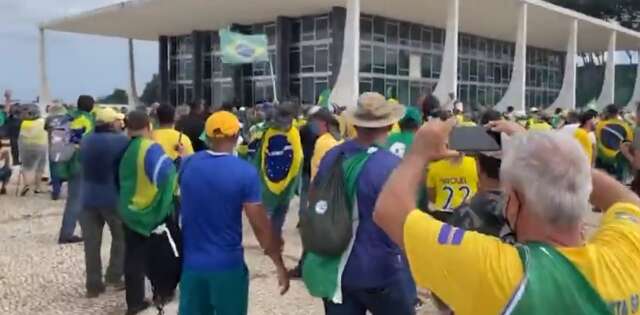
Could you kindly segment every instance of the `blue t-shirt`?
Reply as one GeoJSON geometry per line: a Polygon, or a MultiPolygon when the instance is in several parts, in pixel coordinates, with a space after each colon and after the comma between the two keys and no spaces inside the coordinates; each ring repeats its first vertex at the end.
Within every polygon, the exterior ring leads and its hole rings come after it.
{"type": "Polygon", "coordinates": [[[244,254],[242,244],[242,220],[241,216],[244,204],[261,202],[261,188],[258,173],[254,166],[247,162],[234,156],[206,151],[201,151],[184,161],[179,178],[179,182],[181,193],[181,206],[184,260],[183,266],[185,270],[205,272],[222,271],[237,268],[244,265],[244,254]]]}
{"type": "Polygon", "coordinates": [[[82,201],[83,209],[92,209],[117,210],[118,202],[118,191],[116,183],[120,159],[128,145],[129,140],[126,136],[113,132],[95,132],[85,137],[81,142],[79,153],[80,161],[82,168],[82,201]]]}
{"type": "MultiPolygon", "coordinates": [[[[382,287],[395,279],[406,266],[402,258],[400,248],[373,222],[373,213],[376,201],[386,181],[394,169],[399,165],[400,159],[385,149],[380,149],[369,157],[358,177],[357,197],[359,220],[354,246],[346,264],[342,278],[342,287],[355,289],[366,288],[377,288],[382,287]]],[[[321,162],[316,180],[323,174],[327,174],[330,167],[334,162],[340,152],[344,152],[347,158],[368,148],[354,141],[349,141],[335,147],[327,153],[321,162]]]]}

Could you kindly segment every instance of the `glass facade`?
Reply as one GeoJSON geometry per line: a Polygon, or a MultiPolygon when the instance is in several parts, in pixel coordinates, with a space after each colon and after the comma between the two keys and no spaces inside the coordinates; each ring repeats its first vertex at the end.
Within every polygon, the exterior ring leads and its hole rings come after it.
{"type": "Polygon", "coordinates": [[[332,32],[329,21],[329,15],[308,16],[294,20],[292,24],[292,38],[289,51],[290,75],[291,79],[290,84],[290,95],[301,100],[305,104],[315,104],[320,94],[330,86],[330,79],[332,75],[333,66],[331,63],[330,53],[332,46],[332,32]]]}
{"type": "MultiPolygon", "coordinates": [[[[397,99],[404,104],[413,104],[421,94],[433,90],[440,76],[445,37],[443,29],[376,16],[361,15],[360,92],[375,91],[397,99]]],[[[288,45],[289,81],[289,94],[308,104],[315,103],[323,90],[330,88],[332,76],[337,69],[332,63],[332,50],[336,47],[333,43],[333,31],[331,27],[331,13],[291,19],[291,40],[288,45]]],[[[496,104],[504,95],[511,79],[515,46],[511,43],[462,33],[459,37],[458,84],[458,98],[471,107],[496,104]]],[[[246,65],[226,65],[221,62],[220,44],[216,31],[202,33],[202,97],[208,103],[218,105],[229,103],[250,105],[260,101],[273,99],[273,87],[269,63],[263,62],[246,65]]],[[[553,103],[562,87],[564,52],[528,47],[527,58],[527,78],[526,101],[528,106],[544,106],[553,103]]],[[[191,35],[169,38],[169,63],[170,93],[172,103],[179,104],[193,101],[193,40],[191,35]]],[[[244,33],[267,34],[269,45],[269,54],[277,78],[276,60],[277,26],[275,22],[242,27],[244,33]]]]}

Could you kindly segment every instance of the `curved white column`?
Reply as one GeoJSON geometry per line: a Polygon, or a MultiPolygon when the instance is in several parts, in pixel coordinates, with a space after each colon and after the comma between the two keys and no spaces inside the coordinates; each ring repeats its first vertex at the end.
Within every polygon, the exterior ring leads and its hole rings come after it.
{"type": "Polygon", "coordinates": [[[46,53],[46,46],[45,29],[40,27],[39,32],[39,67],[40,77],[39,100],[39,106],[42,114],[45,115],[45,110],[47,105],[51,103],[51,99],[49,86],[47,74],[46,53]]]}
{"type": "Polygon", "coordinates": [[[135,57],[134,50],[133,39],[128,39],[128,60],[129,84],[128,99],[128,103],[129,107],[133,110],[139,104],[136,84],[135,77],[135,57]]]}
{"type": "Polygon", "coordinates": [[[608,105],[614,103],[615,97],[615,76],[616,72],[615,57],[617,35],[617,31],[611,31],[608,50],[607,54],[607,58],[604,78],[602,90],[600,95],[597,101],[598,109],[602,109],[608,105]]]}
{"type": "Polygon", "coordinates": [[[495,109],[499,111],[505,111],[510,106],[514,107],[515,112],[520,113],[525,113],[526,90],[527,50],[527,34],[528,12],[528,5],[526,2],[522,2],[520,7],[518,20],[515,53],[511,81],[505,94],[501,100],[496,104],[495,109]]]}
{"type": "Polygon", "coordinates": [[[571,27],[568,42],[565,64],[565,68],[562,88],[557,98],[549,108],[549,110],[555,110],[556,108],[560,108],[568,110],[575,110],[576,104],[576,92],[577,72],[576,61],[577,63],[578,27],[578,21],[574,19],[571,23],[571,27]]]}
{"type": "Polygon", "coordinates": [[[639,60],[637,68],[636,80],[635,82],[634,91],[630,100],[625,109],[628,111],[635,112],[637,105],[640,101],[640,60],[639,60]]]}
{"type": "Polygon", "coordinates": [[[459,27],[459,0],[449,0],[449,3],[447,15],[447,21],[446,36],[440,77],[437,85],[434,94],[439,100],[441,104],[446,104],[452,101],[449,95],[453,93],[455,100],[457,97],[458,73],[459,27]]]}
{"type": "Polygon", "coordinates": [[[329,101],[332,104],[336,104],[350,108],[354,108],[357,104],[359,93],[359,86],[360,26],[360,0],[347,0],[347,8],[344,35],[343,53],[339,72],[333,89],[330,96],[329,101]]]}

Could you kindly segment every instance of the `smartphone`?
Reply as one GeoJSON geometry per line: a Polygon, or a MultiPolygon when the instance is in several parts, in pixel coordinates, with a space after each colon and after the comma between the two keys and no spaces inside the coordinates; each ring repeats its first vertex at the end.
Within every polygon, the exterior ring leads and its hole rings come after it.
{"type": "Polygon", "coordinates": [[[501,135],[484,127],[456,127],[451,132],[449,140],[449,147],[450,149],[462,152],[493,152],[501,150],[501,135]]]}
{"type": "Polygon", "coordinates": [[[178,152],[180,148],[180,147],[182,144],[182,139],[183,133],[181,132],[180,131],[178,139],[178,143],[175,147],[174,149],[178,152]]]}

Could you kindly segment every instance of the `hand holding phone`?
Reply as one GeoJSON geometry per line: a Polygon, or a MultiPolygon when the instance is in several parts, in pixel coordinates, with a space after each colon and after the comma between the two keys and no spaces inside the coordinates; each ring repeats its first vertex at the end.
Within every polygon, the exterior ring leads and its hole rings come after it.
{"type": "Polygon", "coordinates": [[[450,149],[462,152],[492,152],[501,151],[501,134],[490,130],[484,127],[456,127],[451,132],[449,140],[449,147],[450,149]]]}

